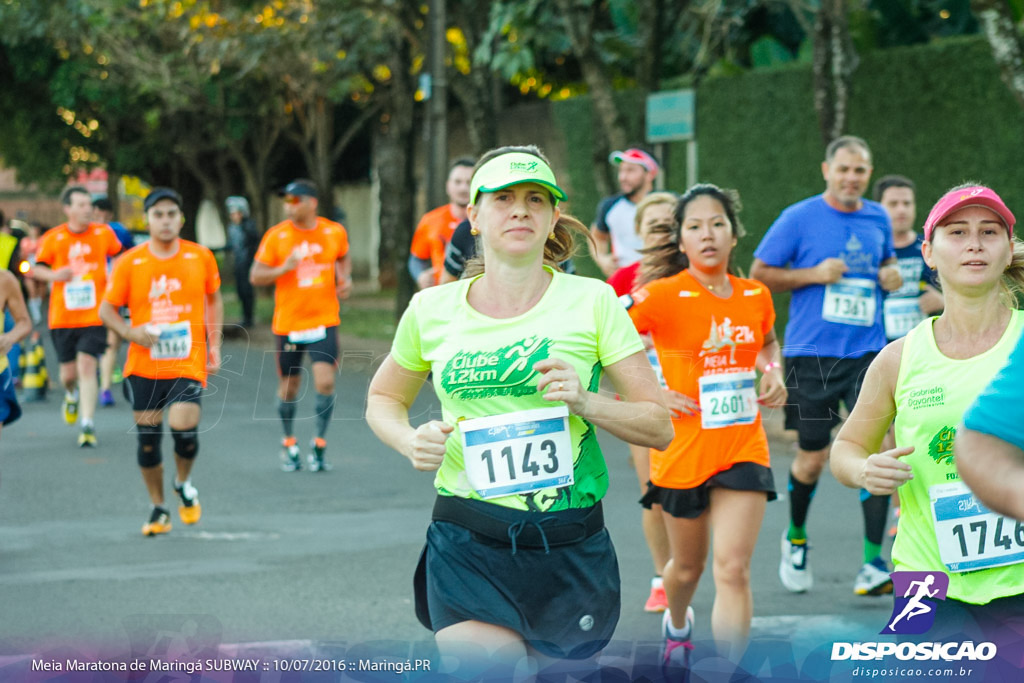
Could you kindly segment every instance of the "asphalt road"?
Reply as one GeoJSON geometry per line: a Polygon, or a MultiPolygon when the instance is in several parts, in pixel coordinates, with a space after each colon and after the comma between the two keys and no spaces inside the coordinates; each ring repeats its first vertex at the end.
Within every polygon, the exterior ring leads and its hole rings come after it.
{"type": "MultiPolygon", "coordinates": [[[[376,440],[362,418],[370,374],[387,347],[353,340],[343,341],[336,410],[329,436],[330,473],[284,473],[278,469],[279,429],[274,397],[276,381],[270,339],[265,332],[226,343],[224,368],[204,395],[199,454],[193,477],[204,509],[201,523],[187,528],[174,516],[174,530],[166,537],[144,538],[139,531],[151,509],[136,466],[130,410],[117,391],[117,406],[97,409],[97,450],[78,450],[75,429],[62,422],[59,390],[44,403],[26,404],[23,419],[2,431],[0,458],[0,679],[23,666],[27,655],[44,652],[161,654],[167,658],[204,652],[329,652],[331,648],[386,647],[417,655],[431,652],[432,637],[413,617],[411,579],[434,498],[431,475],[417,472],[376,440]]],[[[778,416],[768,418],[779,501],[769,505],[753,560],[754,642],[779,657],[778,644],[809,652],[847,634],[877,634],[891,610],[891,599],[856,597],[851,586],[861,560],[862,521],[856,492],[839,486],[828,473],[822,479],[809,519],[815,587],[808,595],[790,595],[778,582],[779,537],[789,518],[784,489],[793,446],[778,432],[778,416]]],[[[604,433],[601,438],[612,476],[605,514],[620,559],[624,608],[609,656],[634,657],[657,650],[661,617],[642,612],[652,569],[639,524],[638,488],[623,444],[604,433]]],[[[709,638],[713,586],[709,566],[695,599],[698,639],[709,638]]],[[[297,428],[301,444],[312,435],[312,389],[301,400],[297,428]]],[[[422,420],[437,415],[437,402],[427,388],[412,411],[422,420]]],[[[51,375],[57,373],[52,350],[48,355],[51,375]]],[[[168,436],[163,451],[172,452],[168,436]]]]}

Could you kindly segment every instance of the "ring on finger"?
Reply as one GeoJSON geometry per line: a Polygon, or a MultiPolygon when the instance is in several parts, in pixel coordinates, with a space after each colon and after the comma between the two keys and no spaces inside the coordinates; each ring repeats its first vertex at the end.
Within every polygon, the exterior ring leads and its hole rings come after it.
{"type": "Polygon", "coordinates": [[[564,382],[559,382],[559,391],[564,391],[564,386],[565,388],[564,382]]]}

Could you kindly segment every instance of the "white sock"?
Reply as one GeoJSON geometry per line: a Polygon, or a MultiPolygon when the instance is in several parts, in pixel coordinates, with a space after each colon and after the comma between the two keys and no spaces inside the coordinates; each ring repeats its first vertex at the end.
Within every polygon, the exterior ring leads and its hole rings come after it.
{"type": "Polygon", "coordinates": [[[690,635],[691,630],[689,622],[683,629],[678,629],[672,625],[671,616],[666,616],[666,623],[669,636],[674,640],[686,640],[690,635]]]}
{"type": "Polygon", "coordinates": [[[656,576],[651,579],[651,585],[652,589],[655,588],[663,588],[663,577],[659,576],[656,576]]]}
{"type": "Polygon", "coordinates": [[[82,418],[81,421],[81,426],[84,428],[89,428],[93,427],[93,421],[92,419],[82,418]]]}

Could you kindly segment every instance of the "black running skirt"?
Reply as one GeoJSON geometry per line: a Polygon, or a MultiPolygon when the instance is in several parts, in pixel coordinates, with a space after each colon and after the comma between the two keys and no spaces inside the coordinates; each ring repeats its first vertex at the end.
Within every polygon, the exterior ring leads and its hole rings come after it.
{"type": "Polygon", "coordinates": [[[765,492],[769,503],[777,498],[772,471],[768,467],[752,462],[740,462],[723,471],[717,473],[696,487],[688,489],[678,489],[661,487],[648,482],[648,489],[639,502],[644,508],[649,509],[655,504],[661,505],[664,511],[677,518],[697,519],[710,506],[710,488],[717,487],[745,491],[765,492]]]}
{"type": "Polygon", "coordinates": [[[604,527],[599,508],[577,509],[548,513],[518,511],[484,502],[455,499],[442,501],[451,512],[452,505],[459,506],[470,525],[477,515],[488,518],[479,527],[482,533],[455,522],[435,519],[427,530],[427,539],[414,578],[417,617],[424,626],[435,632],[460,622],[473,620],[505,627],[519,633],[532,648],[549,657],[579,659],[589,657],[602,649],[611,638],[618,621],[620,606],[620,580],[616,556],[609,534],[604,527]],[[500,518],[503,534],[492,533],[496,528],[495,520],[500,518]]]}

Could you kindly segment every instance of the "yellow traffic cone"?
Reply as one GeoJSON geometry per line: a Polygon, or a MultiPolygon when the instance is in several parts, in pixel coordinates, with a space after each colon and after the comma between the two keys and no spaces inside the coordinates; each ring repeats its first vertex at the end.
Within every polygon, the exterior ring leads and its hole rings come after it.
{"type": "Polygon", "coordinates": [[[23,390],[21,399],[26,402],[45,401],[49,383],[45,360],[45,350],[38,331],[35,331],[25,345],[25,349],[21,355],[20,361],[21,373],[21,383],[23,390]]]}

